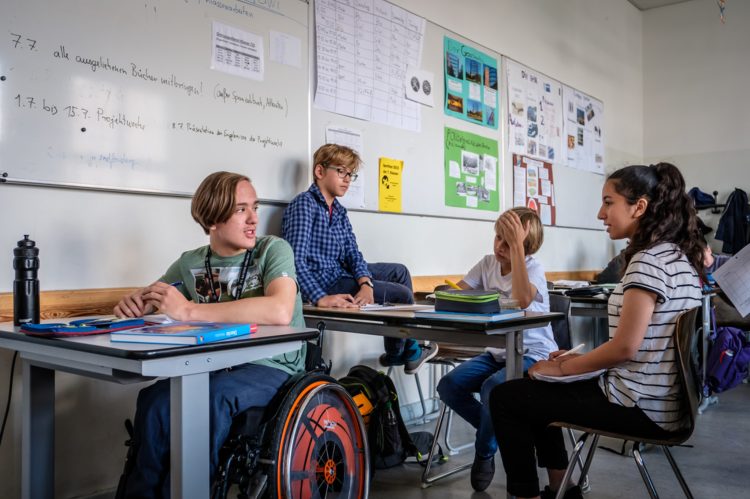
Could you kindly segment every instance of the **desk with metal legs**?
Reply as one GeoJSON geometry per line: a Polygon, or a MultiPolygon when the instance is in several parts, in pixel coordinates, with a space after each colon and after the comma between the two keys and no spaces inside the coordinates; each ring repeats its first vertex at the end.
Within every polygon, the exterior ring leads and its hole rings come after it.
{"type": "Polygon", "coordinates": [[[181,346],[111,342],[109,334],[63,339],[31,337],[18,332],[11,323],[0,324],[0,348],[19,351],[22,367],[22,498],[27,499],[54,498],[54,431],[55,409],[55,371],[62,371],[119,383],[132,383],[160,377],[171,377],[171,492],[173,497],[203,499],[210,496],[209,457],[209,372],[298,349],[303,340],[314,338],[319,334],[315,330],[285,327],[262,326],[251,337],[196,346],[181,346]]]}
{"type": "MultiPolygon", "coordinates": [[[[410,311],[362,311],[355,309],[337,309],[306,306],[304,312],[306,323],[309,327],[317,327],[322,323],[325,329],[363,334],[443,342],[472,346],[507,348],[507,367],[508,379],[520,378],[523,373],[523,330],[545,326],[552,320],[564,317],[562,313],[541,313],[527,312],[525,317],[489,322],[452,321],[418,318],[410,311]]],[[[422,486],[427,487],[439,480],[471,467],[471,462],[431,477],[429,473],[438,437],[436,434],[422,478],[422,486]]]]}

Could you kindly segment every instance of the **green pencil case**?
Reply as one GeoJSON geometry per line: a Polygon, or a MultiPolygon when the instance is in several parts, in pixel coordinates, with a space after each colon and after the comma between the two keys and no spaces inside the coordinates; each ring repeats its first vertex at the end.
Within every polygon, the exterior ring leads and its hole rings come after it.
{"type": "Polygon", "coordinates": [[[496,313],[500,311],[499,295],[498,291],[488,290],[446,290],[435,292],[435,311],[487,314],[496,313]]]}

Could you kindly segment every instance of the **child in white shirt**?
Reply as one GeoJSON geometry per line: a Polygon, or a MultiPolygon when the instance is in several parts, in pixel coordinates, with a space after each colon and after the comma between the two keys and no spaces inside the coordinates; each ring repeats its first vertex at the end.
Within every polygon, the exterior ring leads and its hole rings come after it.
{"type": "MultiPolygon", "coordinates": [[[[482,258],[457,285],[464,289],[496,289],[503,297],[516,299],[524,310],[537,312],[549,312],[549,299],[543,266],[531,255],[540,248],[543,241],[543,230],[541,222],[535,211],[520,207],[505,211],[495,222],[494,253],[482,258]]],[[[494,455],[498,449],[487,404],[491,390],[506,379],[506,354],[504,349],[487,348],[486,352],[460,365],[442,378],[437,388],[441,398],[447,405],[477,429],[475,447],[475,458],[471,473],[471,483],[474,490],[481,491],[488,487],[494,474],[494,455]],[[472,393],[480,393],[481,402],[475,399],[472,393]]],[[[547,326],[524,331],[523,345],[525,350],[523,368],[524,372],[538,360],[547,359],[550,353],[558,349],[551,328],[547,326]]]]}

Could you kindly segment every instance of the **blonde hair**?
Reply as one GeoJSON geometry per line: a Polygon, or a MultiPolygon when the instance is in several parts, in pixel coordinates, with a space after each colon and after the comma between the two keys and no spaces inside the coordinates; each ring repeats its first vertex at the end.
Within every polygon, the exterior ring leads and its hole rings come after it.
{"type": "MultiPolygon", "coordinates": [[[[508,210],[516,213],[519,217],[523,226],[529,225],[529,232],[523,244],[525,255],[531,255],[538,251],[542,244],[544,239],[543,230],[543,226],[538,215],[534,210],[524,207],[515,207],[508,210]]],[[[500,224],[500,218],[499,216],[494,225],[495,233],[500,234],[501,227],[500,224]]]]}
{"type": "Polygon", "coordinates": [[[197,189],[192,199],[191,206],[191,214],[193,218],[203,229],[206,234],[210,234],[210,227],[227,221],[232,216],[236,203],[236,186],[243,181],[251,182],[247,176],[231,172],[221,171],[211,174],[203,180],[197,189]]]}
{"type": "Polygon", "coordinates": [[[357,152],[346,146],[335,144],[325,144],[316,150],[313,156],[313,177],[314,175],[315,167],[319,165],[326,167],[333,164],[345,167],[356,173],[359,169],[362,162],[357,152]]]}

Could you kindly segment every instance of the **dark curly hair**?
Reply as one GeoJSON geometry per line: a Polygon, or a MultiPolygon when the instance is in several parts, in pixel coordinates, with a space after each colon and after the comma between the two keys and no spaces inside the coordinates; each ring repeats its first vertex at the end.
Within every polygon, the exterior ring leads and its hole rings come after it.
{"type": "Polygon", "coordinates": [[[616,192],[625,197],[628,203],[633,205],[641,198],[645,198],[648,202],[646,210],[639,220],[638,228],[624,251],[626,267],[635,253],[665,242],[672,243],[679,247],[700,276],[704,275],[703,259],[706,242],[699,228],[697,215],[693,202],[686,192],[684,179],[677,167],[669,163],[662,162],[651,166],[637,165],[627,166],[612,173],[607,180],[612,181],[616,192]]]}

